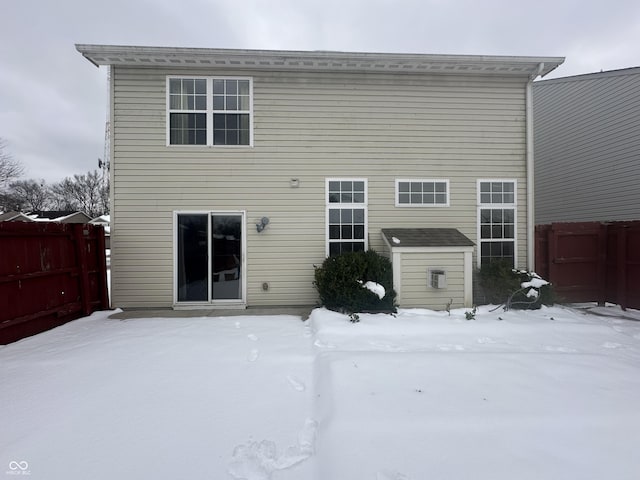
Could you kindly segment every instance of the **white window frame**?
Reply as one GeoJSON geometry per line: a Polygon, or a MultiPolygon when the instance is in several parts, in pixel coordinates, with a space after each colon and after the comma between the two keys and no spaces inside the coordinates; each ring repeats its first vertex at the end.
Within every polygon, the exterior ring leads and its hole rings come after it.
{"type": "Polygon", "coordinates": [[[434,208],[450,207],[450,184],[449,179],[416,179],[414,178],[410,179],[404,178],[395,180],[395,206],[402,208],[434,208]],[[400,203],[400,196],[399,185],[401,182],[406,183],[435,183],[433,184],[444,183],[445,185],[446,203],[400,203]]]}
{"type": "Polygon", "coordinates": [[[247,263],[246,259],[247,245],[247,231],[246,210],[179,210],[173,212],[173,309],[182,309],[197,308],[202,306],[213,307],[218,306],[232,308],[238,307],[242,308],[246,305],[247,285],[247,263]],[[241,299],[223,299],[215,300],[211,298],[211,284],[208,283],[208,300],[204,301],[178,301],[178,227],[178,215],[208,215],[207,231],[208,245],[208,253],[207,278],[210,283],[212,276],[212,271],[211,258],[212,254],[211,233],[211,220],[213,215],[230,215],[241,216],[242,227],[241,252],[242,257],[241,262],[241,299]]]}
{"type": "Polygon", "coordinates": [[[254,146],[254,127],[253,100],[254,96],[253,89],[253,77],[241,76],[209,76],[187,75],[171,75],[166,77],[166,97],[165,104],[166,126],[166,146],[174,148],[178,147],[199,148],[249,148],[254,146]],[[186,144],[170,144],[170,113],[199,113],[206,113],[207,128],[206,139],[207,137],[206,145],[186,144]],[[203,79],[207,81],[206,94],[206,111],[197,110],[174,110],[170,109],[170,79],[203,79]],[[222,113],[220,112],[228,113],[249,114],[249,145],[226,145],[214,144],[213,118],[215,113],[222,113]],[[222,111],[213,109],[213,80],[249,80],[249,110],[238,110],[222,111]]]}
{"type": "Polygon", "coordinates": [[[330,254],[330,243],[343,243],[341,242],[330,242],[329,233],[329,213],[330,209],[349,209],[360,208],[364,209],[364,251],[368,250],[368,178],[361,178],[342,177],[338,178],[325,178],[325,202],[326,206],[325,211],[325,253],[328,258],[330,254]],[[329,184],[334,181],[343,182],[343,181],[354,182],[364,182],[364,202],[354,203],[330,202],[329,195],[329,184]]]}
{"type": "Polygon", "coordinates": [[[514,216],[514,236],[513,240],[514,248],[514,268],[518,267],[518,234],[517,236],[518,226],[517,217],[518,213],[517,204],[518,188],[517,179],[511,178],[493,178],[491,179],[477,179],[477,243],[478,247],[477,252],[477,267],[481,268],[482,250],[482,243],[488,243],[509,241],[511,240],[499,239],[494,240],[490,239],[483,240],[481,237],[481,209],[512,209],[514,216]],[[508,183],[512,183],[514,188],[514,199],[513,203],[482,203],[481,198],[481,183],[492,183],[490,182],[508,183]]]}

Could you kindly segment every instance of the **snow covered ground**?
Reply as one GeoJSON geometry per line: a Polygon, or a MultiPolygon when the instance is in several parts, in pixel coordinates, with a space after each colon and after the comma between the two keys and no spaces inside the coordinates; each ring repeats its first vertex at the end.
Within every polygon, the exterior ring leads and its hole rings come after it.
{"type": "Polygon", "coordinates": [[[38,479],[240,479],[257,480],[582,479],[640,479],[640,355],[640,311],[622,312],[616,307],[581,309],[554,307],[531,312],[490,310],[481,306],[474,320],[466,321],[464,311],[401,310],[397,316],[360,314],[360,323],[349,323],[348,317],[322,309],[314,310],[307,323],[294,316],[195,318],[155,318],[121,321],[106,318],[110,312],[101,312],[0,349],[0,474],[38,479]]]}

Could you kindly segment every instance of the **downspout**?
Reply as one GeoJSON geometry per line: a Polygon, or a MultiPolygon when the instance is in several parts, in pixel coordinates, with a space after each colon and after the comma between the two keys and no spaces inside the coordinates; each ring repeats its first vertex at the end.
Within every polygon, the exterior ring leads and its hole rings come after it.
{"type": "Polygon", "coordinates": [[[534,151],[533,142],[534,138],[533,125],[533,113],[532,84],[535,79],[542,74],[544,67],[544,63],[540,63],[536,71],[530,75],[529,79],[526,85],[526,116],[525,120],[526,124],[526,168],[527,180],[526,184],[527,194],[527,269],[534,272],[535,266],[535,227],[534,168],[534,151]]]}

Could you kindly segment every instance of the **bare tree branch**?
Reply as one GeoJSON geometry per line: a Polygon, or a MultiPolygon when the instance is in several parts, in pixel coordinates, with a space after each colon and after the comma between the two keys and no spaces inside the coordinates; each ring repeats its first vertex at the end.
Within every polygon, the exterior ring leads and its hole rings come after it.
{"type": "Polygon", "coordinates": [[[12,181],[20,177],[24,172],[24,167],[19,161],[14,159],[7,150],[7,143],[5,139],[0,138],[0,189],[4,189],[12,181]]]}
{"type": "Polygon", "coordinates": [[[21,180],[14,182],[10,185],[9,195],[19,201],[21,211],[37,211],[48,210],[52,204],[52,195],[44,180],[39,181],[31,180],[21,180]]]}
{"type": "Polygon", "coordinates": [[[95,170],[82,175],[76,175],[72,178],[68,177],[59,183],[52,186],[51,190],[55,200],[54,204],[58,210],[81,210],[92,218],[108,212],[108,201],[105,203],[105,197],[108,198],[108,189],[105,193],[105,186],[99,173],[95,170]]]}

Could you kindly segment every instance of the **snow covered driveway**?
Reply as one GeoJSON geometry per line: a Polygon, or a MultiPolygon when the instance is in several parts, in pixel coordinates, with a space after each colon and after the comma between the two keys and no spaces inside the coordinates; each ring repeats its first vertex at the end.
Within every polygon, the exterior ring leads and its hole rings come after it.
{"type": "Polygon", "coordinates": [[[396,317],[362,314],[360,324],[351,324],[345,316],[319,309],[304,323],[294,316],[111,320],[103,312],[0,349],[0,474],[38,479],[171,479],[178,478],[272,480],[543,479],[640,479],[640,456],[634,452],[640,441],[640,322],[621,318],[596,316],[564,308],[550,308],[535,312],[490,312],[483,306],[472,321],[465,320],[464,310],[445,312],[402,310],[396,317]]]}

